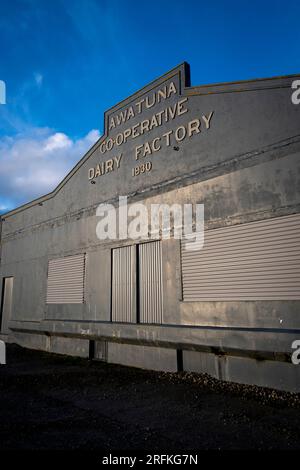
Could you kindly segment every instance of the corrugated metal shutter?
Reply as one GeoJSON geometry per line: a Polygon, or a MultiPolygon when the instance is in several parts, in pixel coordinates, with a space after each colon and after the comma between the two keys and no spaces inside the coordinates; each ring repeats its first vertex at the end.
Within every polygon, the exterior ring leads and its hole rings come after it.
{"type": "Polygon", "coordinates": [[[280,217],[223,228],[209,230],[205,232],[204,246],[202,250],[190,251],[186,250],[186,241],[182,241],[182,264],[183,298],[187,301],[246,300],[300,300],[300,214],[280,217]]]}
{"type": "Polygon", "coordinates": [[[139,282],[140,304],[140,323],[154,323],[161,324],[162,322],[163,303],[162,274],[162,265],[161,242],[159,241],[140,244],[139,247],[139,282]]]}
{"type": "Polygon", "coordinates": [[[46,304],[82,304],[84,301],[84,290],[85,268],[85,254],[80,254],[78,255],[70,256],[62,258],[50,260],[48,266],[48,278],[46,304]]]}
{"type": "Polygon", "coordinates": [[[119,322],[136,323],[136,246],[128,246],[127,247],[117,248],[112,250],[112,258],[113,256],[112,265],[112,321],[119,322]]]}

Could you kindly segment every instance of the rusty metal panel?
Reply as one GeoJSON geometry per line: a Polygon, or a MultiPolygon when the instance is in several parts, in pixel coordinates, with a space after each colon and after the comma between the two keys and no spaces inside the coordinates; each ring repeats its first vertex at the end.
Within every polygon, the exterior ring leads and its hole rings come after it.
{"type": "Polygon", "coordinates": [[[300,214],[280,217],[228,227],[205,231],[204,248],[191,251],[186,249],[186,241],[182,241],[182,265],[183,297],[185,301],[258,300],[300,300],[300,214]]]}
{"type": "Polygon", "coordinates": [[[127,246],[125,247],[117,248],[112,250],[112,321],[117,322],[136,323],[136,246],[127,246]]]}
{"type": "Polygon", "coordinates": [[[49,304],[82,304],[84,301],[85,266],[85,254],[80,254],[76,255],[61,258],[49,260],[48,267],[48,277],[46,303],[49,304]]]}
{"type": "Polygon", "coordinates": [[[139,245],[139,273],[140,321],[142,323],[162,324],[163,304],[162,271],[162,262],[161,241],[156,241],[154,242],[144,243],[139,245]]]}

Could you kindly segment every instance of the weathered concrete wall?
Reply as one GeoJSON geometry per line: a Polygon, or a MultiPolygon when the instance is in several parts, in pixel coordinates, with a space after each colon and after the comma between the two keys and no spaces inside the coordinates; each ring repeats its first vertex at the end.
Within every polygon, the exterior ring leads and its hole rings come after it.
{"type": "MultiPolygon", "coordinates": [[[[97,217],[94,215],[71,222],[67,222],[50,230],[43,226],[39,231],[23,233],[3,242],[2,276],[14,275],[15,279],[12,320],[36,321],[43,319],[63,320],[110,321],[110,309],[111,247],[121,245],[120,241],[112,242],[99,242],[96,236],[97,217]],[[87,251],[86,303],[82,305],[46,305],[47,268],[48,258],[87,251]]],[[[144,199],[148,206],[152,203],[183,203],[188,202],[197,203],[205,201],[205,219],[208,228],[252,221],[261,218],[285,214],[295,211],[299,200],[300,170],[299,153],[290,155],[202,182],[144,199]],[[212,198],[214,193],[218,204],[212,198]],[[292,167],[293,177],[289,177],[292,167]],[[248,200],[245,194],[248,187],[248,200]]],[[[241,302],[220,302],[202,303],[182,302],[180,267],[180,249],[178,240],[163,240],[164,324],[175,324],[295,328],[299,328],[299,319],[295,312],[299,306],[297,301],[241,302]]]]}
{"type": "MultiPolygon", "coordinates": [[[[264,153],[268,150],[290,147],[294,141],[299,141],[299,107],[291,103],[291,83],[298,77],[291,77],[239,83],[241,84],[204,87],[183,87],[186,82],[184,67],[181,66],[108,111],[106,116],[115,115],[149,94],[158,90],[167,83],[175,82],[177,93],[171,95],[169,99],[143,112],[142,119],[146,119],[155,113],[159,113],[165,106],[172,107],[180,100],[187,98],[185,105],[187,112],[142,135],[123,144],[110,152],[101,154],[100,149],[102,143],[109,137],[115,137],[117,130],[106,131],[105,135],[99,140],[52,195],[38,200],[44,205],[29,205],[30,210],[13,212],[14,217],[7,217],[3,228],[4,235],[46,221],[55,224],[57,217],[80,218],[80,211],[93,210],[95,205],[115,198],[119,195],[128,195],[143,191],[153,191],[155,186],[159,190],[160,186],[173,183],[175,187],[183,185],[182,179],[194,175],[196,179],[208,179],[215,175],[221,175],[242,166],[249,166],[264,160],[264,153]],[[179,142],[173,142],[168,146],[162,144],[161,150],[138,161],[152,160],[153,165],[152,171],[138,177],[132,177],[131,170],[137,163],[135,156],[135,147],[182,125],[198,117],[201,122],[201,132],[179,142]],[[89,184],[88,169],[120,152],[123,153],[122,164],[118,170],[99,177],[94,185],[89,184]],[[202,116],[208,116],[213,111],[208,130],[202,116]],[[174,146],[179,147],[175,152],[174,146]]],[[[122,130],[134,125],[141,120],[141,114],[122,125],[122,130]]]]}

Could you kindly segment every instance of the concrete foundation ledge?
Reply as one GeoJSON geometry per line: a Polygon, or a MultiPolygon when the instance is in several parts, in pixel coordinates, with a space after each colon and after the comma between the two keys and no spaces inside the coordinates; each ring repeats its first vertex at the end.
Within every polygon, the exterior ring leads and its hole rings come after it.
{"type": "Polygon", "coordinates": [[[49,339],[50,344],[49,351],[50,352],[58,354],[63,354],[72,356],[85,357],[89,357],[89,340],[74,338],[51,336],[49,339]]]}
{"type": "Polygon", "coordinates": [[[50,351],[49,344],[50,346],[50,337],[44,334],[29,334],[21,332],[15,332],[9,336],[9,342],[14,343],[26,348],[35,350],[50,351]]]}
{"type": "Polygon", "coordinates": [[[6,342],[15,343],[21,346],[29,349],[45,351],[58,354],[63,354],[72,356],[85,357],[89,357],[89,341],[84,339],[72,338],[57,336],[51,336],[43,334],[39,334],[15,332],[13,335],[9,335],[6,342]]]}
{"type": "Polygon", "coordinates": [[[295,365],[291,363],[263,360],[257,360],[249,358],[223,355],[219,356],[212,354],[193,351],[183,351],[183,370],[192,372],[207,373],[213,377],[222,380],[239,383],[271,388],[292,392],[300,392],[300,365],[295,365]]]}
{"type": "Polygon", "coordinates": [[[177,353],[175,349],[171,349],[156,347],[125,344],[108,342],[107,347],[107,362],[120,364],[135,367],[153,370],[158,370],[162,371],[175,372],[177,371],[177,353]]]}
{"type": "Polygon", "coordinates": [[[285,361],[292,355],[292,345],[293,341],[300,338],[300,329],[268,328],[261,329],[257,328],[189,326],[183,325],[157,325],[135,324],[123,324],[107,322],[101,322],[53,321],[45,320],[40,322],[33,323],[17,321],[9,321],[9,327],[13,333],[43,334],[53,336],[76,338],[83,340],[101,340],[109,342],[114,341],[121,343],[142,345],[174,349],[193,350],[215,353],[219,352],[234,356],[236,351],[239,355],[258,356],[262,359],[276,359],[278,355],[286,356],[285,361]]]}
{"type": "Polygon", "coordinates": [[[14,342],[26,348],[42,350],[55,353],[83,357],[89,357],[127,366],[153,370],[173,372],[180,371],[206,373],[220,380],[271,388],[286,391],[300,393],[300,365],[294,365],[290,362],[271,360],[258,360],[252,357],[241,357],[237,355],[224,354],[220,355],[215,353],[180,349],[173,347],[164,347],[103,340],[99,341],[61,336],[52,336],[44,334],[16,332],[9,336],[9,342],[14,342]]]}
{"type": "Polygon", "coordinates": [[[12,342],[11,341],[9,335],[5,334],[1,334],[0,332],[0,340],[5,342],[6,343],[12,342]]]}

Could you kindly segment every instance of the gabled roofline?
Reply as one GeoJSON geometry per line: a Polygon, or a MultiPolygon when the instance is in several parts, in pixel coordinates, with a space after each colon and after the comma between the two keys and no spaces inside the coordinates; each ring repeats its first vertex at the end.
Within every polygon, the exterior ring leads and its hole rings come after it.
{"type": "Polygon", "coordinates": [[[149,92],[153,87],[157,87],[161,83],[179,73],[183,75],[181,85],[181,89],[182,89],[190,85],[190,71],[189,64],[183,62],[158,78],[143,87],[136,92],[107,110],[104,113],[104,133],[86,153],[58,185],[54,190],[47,194],[35,199],[1,215],[0,218],[4,219],[33,206],[40,204],[54,197],[76,172],[90,157],[108,135],[107,128],[108,130],[108,124],[107,126],[109,116],[120,109],[144,94],[149,92]]]}
{"type": "Polygon", "coordinates": [[[104,133],[86,153],[57,186],[54,190],[47,194],[35,199],[1,215],[0,218],[3,220],[31,207],[42,203],[54,197],[78,170],[91,156],[100,145],[105,138],[108,137],[108,120],[110,115],[115,112],[128,105],[139,97],[147,93],[168,79],[178,74],[180,79],[180,94],[186,93],[187,96],[198,95],[203,95],[234,92],[249,91],[260,89],[280,88],[290,86],[290,79],[299,77],[299,74],[254,79],[228,82],[222,82],[213,84],[196,86],[191,87],[190,80],[190,67],[187,62],[183,62],[158,78],[152,81],[128,97],[118,103],[104,112],[104,133]],[[270,85],[273,80],[278,82],[275,86],[270,85]]]}

